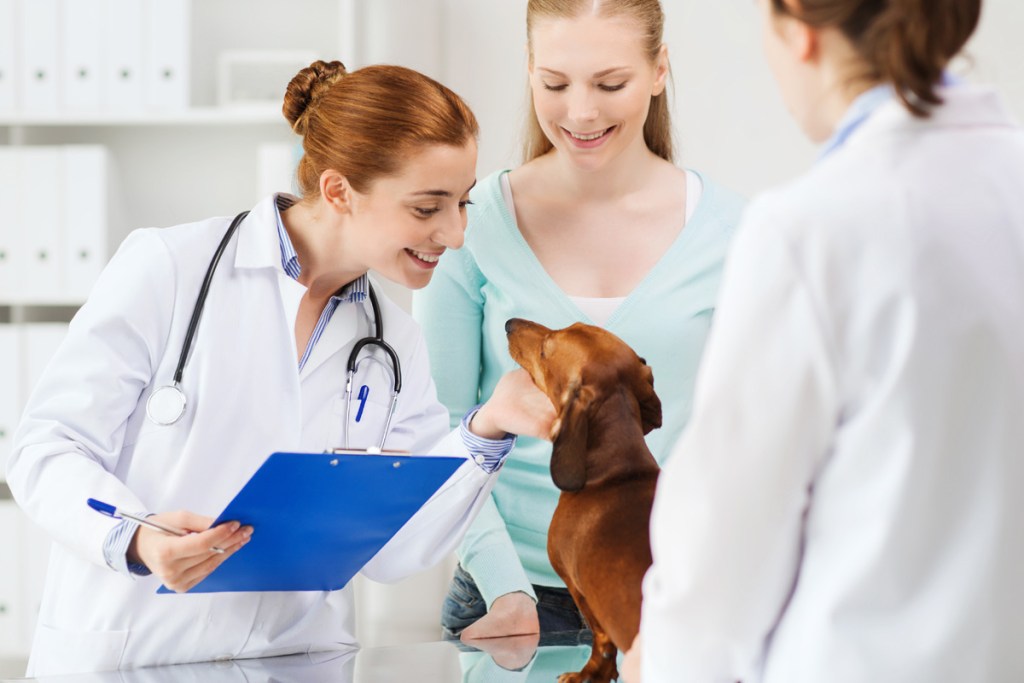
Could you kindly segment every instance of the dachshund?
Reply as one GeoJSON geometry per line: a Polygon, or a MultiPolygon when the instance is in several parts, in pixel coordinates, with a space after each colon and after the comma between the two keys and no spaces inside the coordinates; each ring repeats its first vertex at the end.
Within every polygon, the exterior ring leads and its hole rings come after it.
{"type": "Polygon", "coordinates": [[[510,319],[505,325],[511,357],[530,374],[535,384],[549,397],[559,413],[552,428],[553,448],[550,465],[551,477],[561,493],[548,533],[548,554],[554,569],[562,579],[594,634],[592,656],[580,672],[562,674],[558,683],[603,683],[617,678],[616,651],[630,648],[639,629],[643,578],[652,561],[649,539],[649,520],[660,469],[643,436],[662,424],[661,403],[653,388],[653,373],[644,360],[617,336],[597,327],[578,323],[557,331],[526,320],[510,319]]]}

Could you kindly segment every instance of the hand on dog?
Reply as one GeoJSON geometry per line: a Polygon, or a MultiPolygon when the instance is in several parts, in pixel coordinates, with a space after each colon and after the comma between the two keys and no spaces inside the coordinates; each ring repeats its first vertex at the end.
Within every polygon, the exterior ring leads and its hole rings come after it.
{"type": "Polygon", "coordinates": [[[555,408],[548,397],[536,386],[528,373],[522,369],[516,369],[504,375],[497,384],[491,397],[479,410],[469,425],[471,431],[478,436],[493,439],[502,439],[507,433],[550,440],[550,432],[556,416],[555,408]]]}
{"type": "Polygon", "coordinates": [[[460,638],[465,642],[479,639],[539,633],[539,621],[536,604],[530,596],[522,592],[512,592],[496,599],[486,615],[462,631],[460,638]]]}

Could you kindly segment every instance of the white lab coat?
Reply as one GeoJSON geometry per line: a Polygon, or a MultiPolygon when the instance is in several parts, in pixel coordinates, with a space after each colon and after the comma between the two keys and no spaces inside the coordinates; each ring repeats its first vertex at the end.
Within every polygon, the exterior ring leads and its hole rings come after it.
{"type": "Polygon", "coordinates": [[[642,661],[644,683],[813,683],[1013,681],[1024,678],[1024,247],[1024,132],[1015,126],[993,91],[966,85],[942,91],[948,103],[927,120],[915,120],[894,101],[886,104],[802,179],[753,203],[730,253],[715,321],[697,384],[693,416],[660,480],[652,521],[653,566],[645,580],[642,661]]]}
{"type": "MultiPolygon", "coordinates": [[[[127,510],[157,512],[184,509],[216,517],[271,451],[279,450],[319,452],[341,444],[345,363],[355,340],[369,334],[370,305],[340,305],[301,373],[297,369],[294,322],[302,287],[283,272],[272,196],[258,204],[238,229],[216,272],[182,383],[189,402],[185,415],[173,426],[159,426],[146,419],[145,404],[153,389],[170,383],[205,270],[231,219],[222,217],[172,228],[139,230],[129,236],[104,271],[30,399],[9,463],[8,480],[16,500],[55,540],[28,674],[39,675],[346,648],[354,646],[352,586],[336,592],[157,595],[158,578],[129,579],[107,567],[102,552],[105,537],[117,522],[88,509],[85,499],[94,497],[127,510]]],[[[451,551],[489,492],[495,478],[469,460],[362,571],[373,580],[392,581],[430,566],[451,551]]],[[[469,456],[457,432],[449,433],[447,411],[437,402],[420,329],[403,310],[381,297],[386,338],[399,354],[405,379],[386,447],[469,456]]],[[[364,413],[351,434],[352,447],[378,444],[392,384],[389,364],[363,359],[357,381],[371,386],[364,413]]]]}

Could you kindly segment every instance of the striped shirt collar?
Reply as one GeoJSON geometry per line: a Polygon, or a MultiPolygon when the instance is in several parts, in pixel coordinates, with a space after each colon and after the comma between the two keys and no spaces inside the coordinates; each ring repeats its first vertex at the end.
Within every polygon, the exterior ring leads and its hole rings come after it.
{"type": "MultiPolygon", "coordinates": [[[[366,273],[346,285],[328,300],[321,314],[299,361],[298,365],[301,372],[328,325],[339,305],[343,303],[362,303],[366,298],[369,285],[368,277],[366,273]]],[[[287,275],[297,281],[301,273],[301,267],[293,244],[283,224],[281,212],[294,205],[295,199],[287,195],[277,194],[274,202],[281,255],[282,267],[287,275]]]]}
{"type": "MultiPolygon", "coordinates": [[[[849,137],[883,105],[896,97],[896,92],[892,85],[886,84],[881,84],[867,90],[855,99],[837,125],[831,137],[822,146],[819,152],[818,160],[827,156],[845,143],[849,137]]],[[[960,85],[963,81],[949,72],[944,72],[941,79],[940,84],[946,87],[960,85]]]]}
{"type": "Polygon", "coordinates": [[[864,92],[855,99],[837,125],[832,135],[821,148],[818,156],[819,160],[827,156],[843,145],[852,134],[881,106],[895,97],[894,89],[888,85],[878,85],[864,92]]]}
{"type": "MultiPolygon", "coordinates": [[[[277,194],[275,198],[274,206],[280,246],[282,267],[286,274],[294,280],[298,281],[302,268],[292,242],[283,224],[281,213],[295,204],[295,198],[285,194],[277,194]]],[[[363,275],[343,287],[331,300],[337,299],[332,308],[336,308],[337,303],[360,303],[366,300],[369,283],[367,273],[363,275]]]]}

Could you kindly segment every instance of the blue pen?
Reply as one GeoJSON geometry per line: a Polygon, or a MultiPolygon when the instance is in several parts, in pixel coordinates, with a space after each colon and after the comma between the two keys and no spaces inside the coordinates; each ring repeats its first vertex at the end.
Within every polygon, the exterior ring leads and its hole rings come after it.
{"type": "MultiPolygon", "coordinates": [[[[179,529],[154,522],[147,518],[123,511],[110,504],[91,498],[89,498],[86,503],[94,510],[110,517],[117,519],[126,519],[159,531],[172,535],[180,537],[187,536],[190,532],[179,529]]],[[[216,547],[211,547],[211,552],[224,553],[224,549],[216,547]]]]}
{"type": "Polygon", "coordinates": [[[356,422],[360,422],[368,395],[369,395],[369,386],[363,384],[360,389],[357,397],[360,402],[355,419],[356,422]]]}

